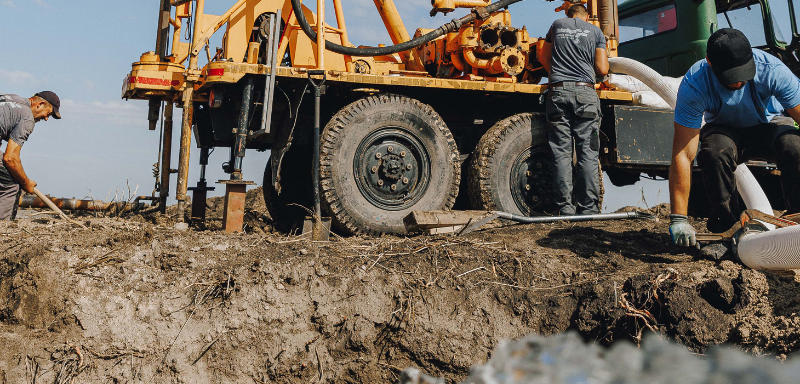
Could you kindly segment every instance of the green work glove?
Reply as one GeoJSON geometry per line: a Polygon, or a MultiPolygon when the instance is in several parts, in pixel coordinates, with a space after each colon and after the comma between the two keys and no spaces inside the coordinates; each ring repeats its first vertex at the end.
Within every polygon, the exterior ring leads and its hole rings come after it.
{"type": "Polygon", "coordinates": [[[670,225],[669,230],[672,240],[675,245],[684,247],[693,246],[693,247],[697,246],[696,235],[696,231],[692,225],[690,224],[686,215],[674,214],[670,214],[670,225]]]}

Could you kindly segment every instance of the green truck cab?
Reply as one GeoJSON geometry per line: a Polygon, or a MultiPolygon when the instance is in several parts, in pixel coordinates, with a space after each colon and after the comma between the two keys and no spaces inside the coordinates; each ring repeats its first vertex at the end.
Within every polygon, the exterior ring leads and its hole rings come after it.
{"type": "Polygon", "coordinates": [[[742,1],[728,0],[629,0],[619,4],[620,55],[643,62],[663,75],[675,77],[681,76],[697,61],[705,57],[706,40],[717,29],[730,27],[738,29],[745,33],[753,46],[777,56],[796,73],[798,69],[797,49],[800,42],[798,32],[796,12],[800,12],[800,4],[796,8],[791,0],[746,0],[742,1]]]}

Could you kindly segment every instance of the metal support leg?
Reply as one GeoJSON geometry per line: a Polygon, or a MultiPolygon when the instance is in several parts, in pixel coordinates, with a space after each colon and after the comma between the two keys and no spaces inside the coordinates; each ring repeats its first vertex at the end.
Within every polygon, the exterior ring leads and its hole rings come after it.
{"type": "Polygon", "coordinates": [[[326,80],[326,72],[323,70],[313,70],[308,72],[308,78],[314,90],[315,102],[315,113],[314,120],[313,141],[314,145],[313,150],[312,175],[313,185],[314,209],[314,220],[311,239],[321,241],[327,240],[329,233],[328,229],[324,227],[322,219],[320,196],[320,177],[319,173],[320,163],[320,136],[321,114],[321,96],[323,93],[323,86],[326,80]],[[312,76],[320,76],[321,74],[322,78],[318,83],[312,76]]]}
{"type": "Polygon", "coordinates": [[[178,174],[177,193],[178,204],[177,221],[182,224],[185,220],[186,196],[187,189],[189,168],[191,137],[192,132],[191,129],[193,117],[193,99],[194,83],[187,82],[183,97],[184,101],[180,145],[180,150],[178,174]]]}
{"type": "Polygon", "coordinates": [[[242,176],[241,174],[243,159],[245,155],[246,146],[248,131],[251,104],[254,86],[254,80],[252,76],[248,76],[246,80],[243,92],[242,103],[239,119],[238,127],[234,128],[234,132],[235,137],[234,144],[231,149],[231,180],[241,180],[242,176]]]}
{"type": "Polygon", "coordinates": [[[247,185],[253,185],[256,183],[245,181],[239,181],[231,180],[229,181],[220,181],[219,183],[225,184],[226,188],[223,218],[223,228],[227,233],[240,232],[243,230],[243,223],[246,192],[247,185]]]}
{"type": "Polygon", "coordinates": [[[209,151],[208,147],[201,148],[200,161],[201,168],[200,173],[200,178],[195,187],[187,188],[192,191],[192,207],[191,218],[193,222],[204,222],[206,217],[206,206],[207,192],[216,190],[214,187],[208,187],[205,177],[206,166],[208,165],[209,151]]]}
{"type": "Polygon", "coordinates": [[[233,145],[231,149],[231,158],[228,171],[231,175],[230,180],[218,182],[226,185],[225,204],[225,210],[223,216],[223,227],[226,232],[241,232],[243,228],[244,208],[247,185],[254,185],[255,183],[242,180],[242,167],[243,159],[245,155],[249,123],[250,111],[254,86],[254,78],[251,76],[245,80],[245,84],[243,92],[242,103],[238,125],[233,131],[235,137],[233,145]]]}
{"type": "Polygon", "coordinates": [[[246,184],[226,184],[226,190],[225,207],[223,219],[224,230],[229,233],[236,232],[241,232],[243,228],[244,209],[246,193],[246,184]]]}
{"type": "Polygon", "coordinates": [[[169,194],[169,187],[171,176],[171,157],[173,133],[173,110],[174,106],[171,101],[168,101],[164,111],[164,127],[162,147],[162,154],[160,176],[161,176],[159,196],[159,210],[162,214],[166,213],[167,201],[169,194]]]}

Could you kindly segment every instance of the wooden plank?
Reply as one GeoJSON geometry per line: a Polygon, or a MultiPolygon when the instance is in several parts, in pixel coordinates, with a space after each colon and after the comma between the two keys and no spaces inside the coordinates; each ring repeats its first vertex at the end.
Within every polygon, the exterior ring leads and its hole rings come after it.
{"type": "Polygon", "coordinates": [[[454,226],[462,226],[472,221],[491,215],[491,212],[485,211],[412,211],[404,220],[406,227],[413,227],[421,229],[454,226]]]}
{"type": "Polygon", "coordinates": [[[440,227],[424,229],[424,233],[428,235],[451,234],[459,232],[465,226],[461,225],[456,226],[440,227]]]}

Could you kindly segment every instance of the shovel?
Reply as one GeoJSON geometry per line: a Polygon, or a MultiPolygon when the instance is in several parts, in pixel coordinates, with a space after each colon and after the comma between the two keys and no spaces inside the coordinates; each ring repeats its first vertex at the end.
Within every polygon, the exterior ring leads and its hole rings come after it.
{"type": "Polygon", "coordinates": [[[46,196],[41,192],[38,188],[34,187],[34,193],[40,199],[48,205],[48,207],[58,214],[60,217],[69,222],[79,226],[84,229],[87,229],[87,227],[80,223],[68,217],[46,196]]]}

